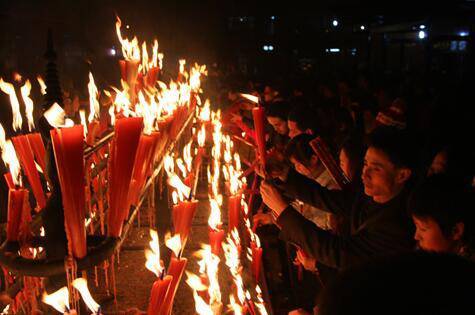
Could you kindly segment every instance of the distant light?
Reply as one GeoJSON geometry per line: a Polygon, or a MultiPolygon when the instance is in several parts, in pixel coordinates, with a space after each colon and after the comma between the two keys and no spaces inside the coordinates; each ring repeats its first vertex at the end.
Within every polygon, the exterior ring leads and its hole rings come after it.
{"type": "Polygon", "coordinates": [[[462,31],[457,34],[462,37],[466,37],[469,36],[469,32],[467,31],[462,31]]]}
{"type": "Polygon", "coordinates": [[[419,39],[425,39],[427,35],[426,32],[421,30],[422,31],[419,31],[418,35],[419,39]]]}
{"type": "Polygon", "coordinates": [[[126,25],[126,29],[130,29],[130,25],[126,25]]]}
{"type": "Polygon", "coordinates": [[[269,51],[273,51],[274,50],[274,46],[273,45],[269,45],[268,48],[269,51]]]}
{"type": "Polygon", "coordinates": [[[269,50],[269,46],[265,45],[264,44],[263,49],[264,51],[268,51],[269,50]]]}
{"type": "Polygon", "coordinates": [[[109,55],[112,56],[116,56],[117,53],[115,48],[111,48],[109,51],[109,55]]]}
{"type": "Polygon", "coordinates": [[[352,56],[356,56],[357,52],[357,49],[355,48],[354,48],[350,49],[350,51],[352,56]]]}
{"type": "Polygon", "coordinates": [[[328,48],[327,47],[326,52],[332,53],[336,53],[340,52],[340,49],[338,48],[328,48]]]}
{"type": "Polygon", "coordinates": [[[364,31],[365,30],[365,26],[363,25],[361,25],[360,28],[360,30],[364,31]]]}
{"type": "Polygon", "coordinates": [[[335,18],[332,22],[332,25],[335,27],[337,27],[339,24],[338,20],[336,19],[335,18]]]}
{"type": "Polygon", "coordinates": [[[427,27],[426,26],[422,24],[422,25],[419,26],[419,29],[423,30],[427,27]]]}
{"type": "Polygon", "coordinates": [[[271,16],[271,20],[275,20],[275,16],[271,16]]]}
{"type": "Polygon", "coordinates": [[[241,17],[239,20],[241,21],[239,22],[243,22],[244,20],[245,19],[241,17]]]}

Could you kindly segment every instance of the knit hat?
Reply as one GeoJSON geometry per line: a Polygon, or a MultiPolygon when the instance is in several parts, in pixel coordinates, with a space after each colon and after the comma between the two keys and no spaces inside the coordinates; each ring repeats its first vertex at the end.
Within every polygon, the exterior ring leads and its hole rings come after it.
{"type": "Polygon", "coordinates": [[[376,121],[381,125],[391,126],[400,129],[406,129],[406,119],[405,115],[406,111],[406,104],[404,100],[400,98],[396,98],[392,103],[390,107],[386,109],[379,112],[376,117],[376,121]]]}

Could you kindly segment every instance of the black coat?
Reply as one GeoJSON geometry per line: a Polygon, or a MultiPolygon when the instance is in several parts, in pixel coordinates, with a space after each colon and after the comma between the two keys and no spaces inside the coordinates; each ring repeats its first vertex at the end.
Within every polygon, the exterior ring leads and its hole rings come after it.
{"type": "Polygon", "coordinates": [[[413,233],[413,225],[406,211],[407,191],[403,191],[387,203],[381,204],[376,203],[369,197],[365,195],[361,185],[342,191],[329,190],[320,186],[315,182],[291,170],[286,182],[281,187],[287,194],[304,202],[340,216],[346,216],[351,225],[350,236],[338,236],[319,228],[312,222],[306,219],[297,211],[291,207],[286,208],[278,218],[277,222],[281,227],[281,239],[296,244],[319,262],[330,267],[342,269],[364,262],[378,255],[392,254],[396,252],[409,251],[414,248],[413,233]]]}

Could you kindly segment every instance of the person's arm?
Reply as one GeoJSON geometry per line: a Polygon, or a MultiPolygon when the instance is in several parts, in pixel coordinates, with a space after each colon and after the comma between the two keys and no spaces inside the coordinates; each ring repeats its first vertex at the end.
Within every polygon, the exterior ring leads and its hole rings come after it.
{"type": "Polygon", "coordinates": [[[351,206],[355,193],[352,189],[340,190],[330,190],[318,184],[317,182],[302,175],[293,170],[289,170],[286,179],[278,186],[283,190],[284,194],[293,198],[298,199],[303,202],[328,212],[334,213],[338,215],[347,215],[351,209],[351,206]]]}
{"type": "Polygon", "coordinates": [[[319,228],[312,222],[304,218],[301,214],[290,207],[287,207],[276,220],[281,229],[280,236],[283,240],[294,244],[301,248],[305,253],[313,257],[319,262],[330,267],[339,268],[345,268],[358,263],[364,262],[379,254],[406,250],[409,248],[407,240],[399,234],[388,231],[382,228],[369,227],[352,236],[344,237],[334,235],[319,228]]]}

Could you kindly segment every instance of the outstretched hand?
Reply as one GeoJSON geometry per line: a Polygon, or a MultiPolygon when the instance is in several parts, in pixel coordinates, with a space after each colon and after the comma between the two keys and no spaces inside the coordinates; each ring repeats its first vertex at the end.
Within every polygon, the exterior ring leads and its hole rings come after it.
{"type": "Polygon", "coordinates": [[[281,193],[273,184],[266,181],[263,181],[260,186],[260,190],[263,201],[276,215],[278,217],[289,205],[283,197],[281,193]]]}

